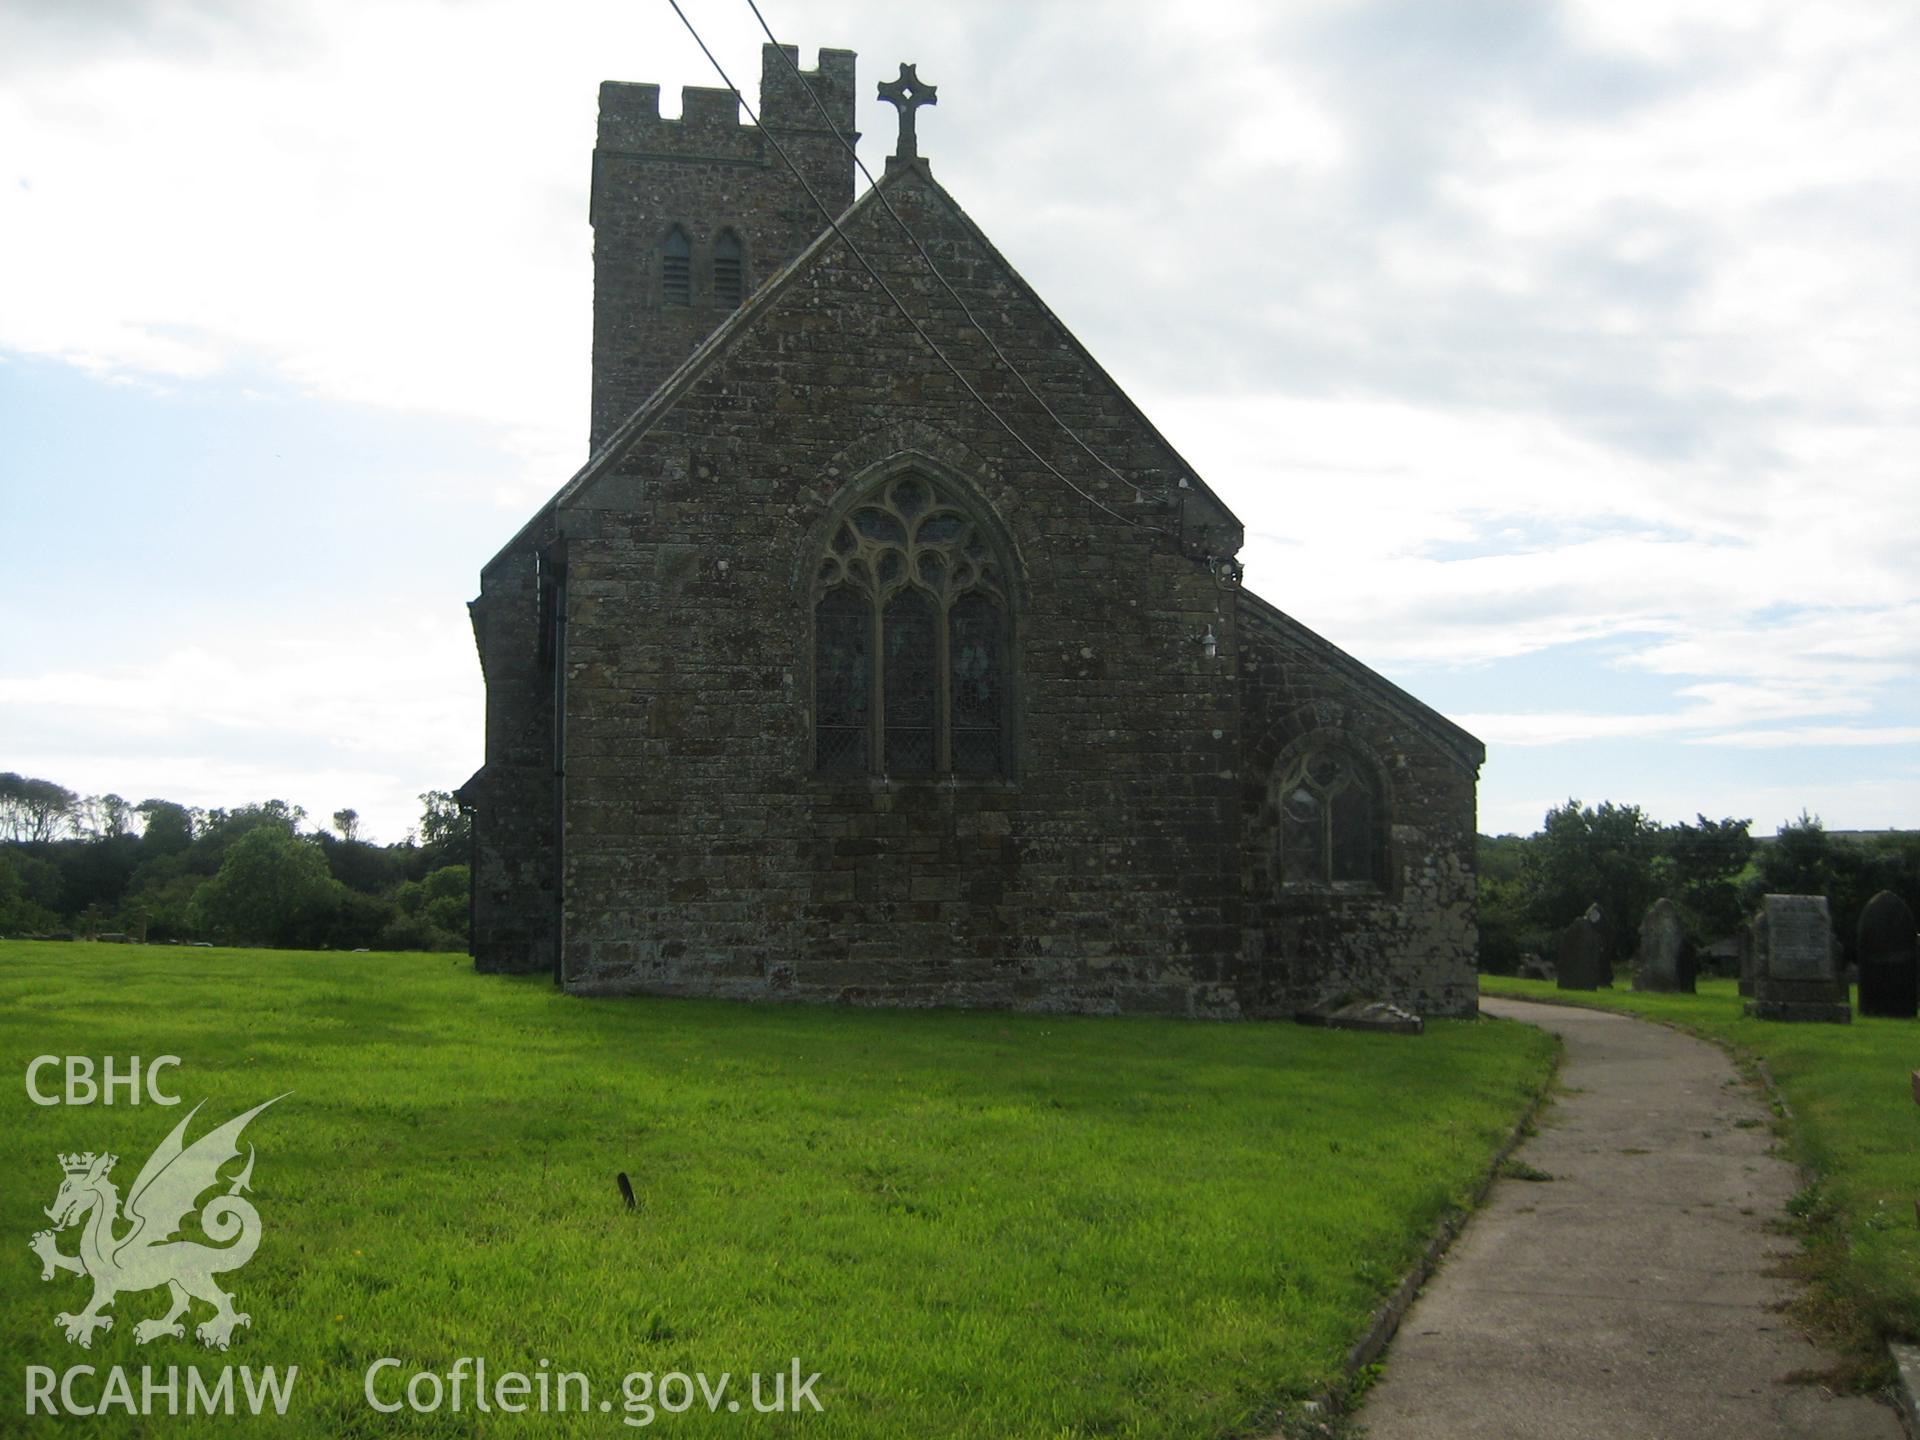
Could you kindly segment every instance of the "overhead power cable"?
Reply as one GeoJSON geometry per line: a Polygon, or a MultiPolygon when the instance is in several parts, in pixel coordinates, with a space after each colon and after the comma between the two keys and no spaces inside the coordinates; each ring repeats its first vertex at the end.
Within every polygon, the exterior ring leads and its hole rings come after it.
{"type": "Polygon", "coordinates": [[[928,270],[960,310],[969,325],[980,334],[1002,365],[1014,376],[1028,396],[1092,460],[1115,479],[1144,498],[1147,492],[1101,456],[1045,401],[972,312],[971,308],[938,268],[929,252],[891,203],[849,139],[834,122],[817,93],[806,82],[793,57],[786,53],[754,0],[746,0],[760,26],[832,132],[847,151],[868,183],[874,187],[884,208],[916,250],[928,270]]]}
{"type": "Polygon", "coordinates": [[[764,125],[727,74],[677,0],[667,1],[726,87],[739,97],[740,104],[827,222],[832,231],[913,329],[918,337],[975,402],[1038,464],[1090,505],[1122,523],[1161,534],[1171,533],[1117,512],[1072,481],[1033,447],[954,364],[857,246],[779,142],[764,125]]]}

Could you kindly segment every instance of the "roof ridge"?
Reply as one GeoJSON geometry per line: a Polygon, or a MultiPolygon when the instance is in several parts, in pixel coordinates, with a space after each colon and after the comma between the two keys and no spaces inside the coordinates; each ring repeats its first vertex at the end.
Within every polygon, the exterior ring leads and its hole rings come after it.
{"type": "Polygon", "coordinates": [[[489,568],[518,545],[541,518],[561,506],[612,465],[645,433],[653,420],[683,394],[743,328],[779,298],[797,275],[839,238],[841,228],[871,203],[896,172],[890,172],[859,196],[846,210],[755,290],[700,342],[590,454],[586,461],[552,494],[481,569],[489,568]]]}
{"type": "Polygon", "coordinates": [[[1046,322],[1053,326],[1080,360],[1094,371],[1109,387],[1155,444],[1163,448],[1195,490],[1220,508],[1232,523],[1244,529],[1244,523],[1205,481],[1197,469],[1172,444],[1109,371],[1049,305],[1029,280],[1013,265],[954,196],[932,176],[924,161],[908,168],[917,168],[937,196],[946,203],[988,257],[1015,281],[1046,322]]]}
{"type": "Polygon", "coordinates": [[[1485,745],[1479,738],[1365,663],[1251,590],[1243,587],[1237,592],[1245,603],[1253,619],[1285,632],[1289,638],[1307,643],[1320,651],[1322,658],[1356,674],[1365,682],[1411,713],[1416,719],[1431,722],[1445,742],[1477,767],[1485,762],[1485,745]]]}
{"type": "MultiPolygon", "coordinates": [[[[903,185],[907,176],[917,176],[950,211],[991,262],[1007,275],[1078,359],[1105,384],[1153,444],[1164,450],[1187,491],[1215,506],[1230,525],[1244,534],[1244,525],[1108,371],[990,239],[959,202],[934,176],[925,160],[894,165],[713,330],[689,354],[620,425],[616,426],[578,469],[481,568],[485,571],[522,543],[543,518],[569,502],[615,463],[750,325],[785,293],[798,275],[815,264],[844,235],[848,227],[877,202],[883,190],[903,185]]],[[[1169,501],[1181,492],[1170,485],[1169,501]]]]}

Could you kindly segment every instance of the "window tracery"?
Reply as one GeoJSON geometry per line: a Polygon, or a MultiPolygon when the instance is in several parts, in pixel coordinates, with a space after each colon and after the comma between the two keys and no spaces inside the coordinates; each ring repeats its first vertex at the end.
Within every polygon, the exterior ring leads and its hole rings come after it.
{"type": "Polygon", "coordinates": [[[1279,814],[1279,858],[1282,882],[1291,886],[1383,885],[1386,874],[1382,794],[1368,766],[1337,746],[1319,745],[1305,751],[1288,766],[1275,790],[1279,814]]]}
{"type": "Polygon", "coordinates": [[[996,776],[1008,773],[1008,595],[1002,563],[992,539],[966,504],[919,471],[896,476],[861,501],[837,527],[815,572],[815,769],[823,774],[904,777],[943,775],[996,776]]]}

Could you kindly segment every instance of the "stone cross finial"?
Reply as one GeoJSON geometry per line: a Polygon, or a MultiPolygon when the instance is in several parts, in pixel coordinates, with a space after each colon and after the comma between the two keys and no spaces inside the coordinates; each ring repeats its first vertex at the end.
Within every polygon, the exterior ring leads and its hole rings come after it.
{"type": "Polygon", "coordinates": [[[902,62],[897,79],[878,84],[878,97],[896,107],[899,117],[899,133],[894,160],[912,160],[918,157],[915,127],[915,114],[918,106],[937,104],[937,87],[918,81],[915,65],[902,62]]]}

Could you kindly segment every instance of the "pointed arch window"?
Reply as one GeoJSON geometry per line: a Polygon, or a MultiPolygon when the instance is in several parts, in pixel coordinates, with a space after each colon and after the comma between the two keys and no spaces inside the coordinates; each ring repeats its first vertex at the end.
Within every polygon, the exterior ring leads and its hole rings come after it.
{"type": "Polygon", "coordinates": [[[675,225],[669,231],[662,245],[661,294],[662,304],[666,306],[689,306],[692,302],[691,271],[691,248],[687,235],[680,226],[675,225]]]}
{"type": "Polygon", "coordinates": [[[1280,868],[1283,883],[1289,886],[1326,887],[1382,887],[1386,877],[1384,798],[1369,766],[1339,747],[1323,745],[1308,749],[1283,770],[1276,792],[1279,815],[1280,868]]]}
{"type": "Polygon", "coordinates": [[[734,232],[730,229],[721,231],[714,244],[712,293],[715,304],[727,309],[737,308],[744,300],[744,256],[742,244],[734,232]]]}
{"type": "Polygon", "coordinates": [[[1008,774],[1009,614],[1005,569],[990,535],[960,500],[920,473],[897,475],[857,506],[838,526],[817,568],[814,592],[814,768],[823,775],[907,778],[946,775],[993,777],[1008,774]]]}

